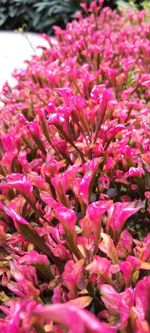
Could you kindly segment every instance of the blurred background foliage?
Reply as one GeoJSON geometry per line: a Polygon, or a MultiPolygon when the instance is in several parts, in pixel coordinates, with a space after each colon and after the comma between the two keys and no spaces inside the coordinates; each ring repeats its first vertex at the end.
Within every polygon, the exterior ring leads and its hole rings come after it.
{"type": "MultiPolygon", "coordinates": [[[[39,0],[0,0],[0,30],[13,30],[21,28],[25,31],[44,32],[49,34],[53,34],[53,26],[57,25],[63,28],[65,28],[66,23],[71,21],[74,15],[77,11],[81,10],[80,3],[84,1],[76,0],[39,0]]],[[[129,1],[118,0],[104,0],[104,6],[108,6],[113,9],[123,4],[124,6],[128,5],[129,1]]],[[[136,5],[140,7],[141,3],[147,3],[150,1],[141,1],[130,1],[131,5],[136,5]]],[[[85,1],[89,4],[92,0],[85,1]]]]}

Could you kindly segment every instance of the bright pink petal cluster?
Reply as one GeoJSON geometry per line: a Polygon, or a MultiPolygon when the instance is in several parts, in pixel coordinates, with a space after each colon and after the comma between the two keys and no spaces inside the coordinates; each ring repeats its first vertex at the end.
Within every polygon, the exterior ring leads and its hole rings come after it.
{"type": "Polygon", "coordinates": [[[147,11],[128,11],[119,13],[108,8],[102,9],[103,0],[93,1],[90,8],[83,3],[84,15],[79,15],[78,19],[68,24],[66,30],[55,27],[56,44],[52,43],[49,37],[45,37],[49,44],[40,57],[34,56],[27,64],[27,69],[15,73],[16,84],[13,90],[6,82],[1,93],[0,122],[0,333],[114,333],[150,333],[150,327],[150,180],[150,144],[148,116],[150,109],[150,26],[147,11]]]}

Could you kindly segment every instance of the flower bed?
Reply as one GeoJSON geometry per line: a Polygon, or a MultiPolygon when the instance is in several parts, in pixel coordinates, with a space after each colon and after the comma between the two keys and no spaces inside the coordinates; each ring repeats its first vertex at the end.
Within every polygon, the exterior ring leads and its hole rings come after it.
{"type": "Polygon", "coordinates": [[[150,146],[148,116],[150,105],[150,28],[145,11],[129,12],[117,14],[108,8],[101,10],[101,0],[98,7],[93,1],[85,19],[80,15],[79,21],[75,21],[68,25],[66,31],[56,28],[57,45],[51,45],[49,38],[45,36],[51,46],[44,50],[41,57],[33,57],[24,71],[14,74],[17,81],[16,85],[12,90],[6,83],[1,94],[0,127],[0,273],[0,332],[13,333],[43,333],[47,332],[63,333],[67,331],[71,333],[104,333],[123,332],[148,333],[150,328],[150,231],[149,213],[150,209],[149,175],[150,169],[150,146]]]}

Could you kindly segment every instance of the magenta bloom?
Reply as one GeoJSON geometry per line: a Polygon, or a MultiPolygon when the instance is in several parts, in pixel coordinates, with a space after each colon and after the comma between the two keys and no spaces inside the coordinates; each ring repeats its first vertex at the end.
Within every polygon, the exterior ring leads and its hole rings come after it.
{"type": "Polygon", "coordinates": [[[124,225],[128,218],[134,214],[141,209],[142,205],[140,201],[128,203],[129,202],[121,202],[123,203],[118,202],[114,203],[111,207],[108,214],[107,225],[107,229],[111,228],[113,232],[117,235],[120,233],[124,225]]]}
{"type": "Polygon", "coordinates": [[[28,198],[32,202],[34,203],[35,199],[34,198],[33,191],[33,187],[30,181],[27,177],[22,175],[23,174],[13,173],[15,174],[11,174],[6,177],[7,183],[3,183],[0,185],[2,190],[6,188],[7,189],[13,189],[13,188],[22,193],[24,197],[28,198]]]}
{"type": "Polygon", "coordinates": [[[37,317],[40,316],[42,317],[42,320],[50,320],[50,319],[54,321],[64,325],[74,333],[76,332],[77,326],[78,328],[78,332],[81,333],[85,333],[88,331],[92,333],[111,333],[116,332],[116,329],[110,327],[98,321],[92,313],[89,313],[85,310],[80,309],[77,307],[70,304],[63,305],[61,304],[55,304],[57,305],[48,306],[45,308],[41,305],[40,305],[36,308],[34,313],[37,317]]]}
{"type": "Polygon", "coordinates": [[[150,144],[149,127],[150,93],[150,28],[148,7],[143,2],[144,10],[139,10],[128,5],[125,11],[118,0],[120,10],[111,10],[103,0],[94,0],[81,4],[82,10],[76,13],[76,18],[67,24],[65,29],[54,27],[54,39],[44,35],[47,45],[40,56],[36,55],[26,62],[26,68],[20,71],[15,70],[13,74],[16,83],[11,88],[8,82],[3,86],[0,96],[0,333],[150,333],[149,292],[150,251],[150,144]]]}
{"type": "Polygon", "coordinates": [[[119,322],[122,323],[126,322],[128,319],[130,315],[130,310],[134,303],[134,297],[133,290],[129,288],[128,288],[122,293],[118,293],[109,285],[103,284],[105,285],[101,285],[100,289],[103,301],[110,314],[114,315],[114,324],[116,324],[115,321],[117,315],[119,318],[119,322]]]}
{"type": "Polygon", "coordinates": [[[149,314],[150,308],[150,277],[144,277],[144,279],[138,282],[138,283],[135,290],[135,299],[137,315],[138,319],[142,321],[147,321],[150,325],[150,318],[149,314]]]}

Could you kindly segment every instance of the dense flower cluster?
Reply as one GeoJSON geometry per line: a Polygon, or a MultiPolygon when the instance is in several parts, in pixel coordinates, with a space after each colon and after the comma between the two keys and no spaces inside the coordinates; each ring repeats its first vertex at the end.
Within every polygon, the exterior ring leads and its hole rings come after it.
{"type": "Polygon", "coordinates": [[[50,39],[46,36],[49,46],[43,52],[41,57],[34,56],[25,70],[14,74],[18,83],[12,90],[7,83],[4,87],[1,96],[0,125],[0,304],[0,333],[62,333],[66,332],[73,333],[150,333],[150,222],[149,218],[150,208],[150,145],[148,115],[150,108],[150,24],[144,11],[120,13],[113,12],[108,8],[101,10],[102,1],[97,5],[94,1],[88,10],[83,4],[87,18],[81,16],[67,26],[66,31],[56,28],[56,43],[52,45],[50,39]]]}

